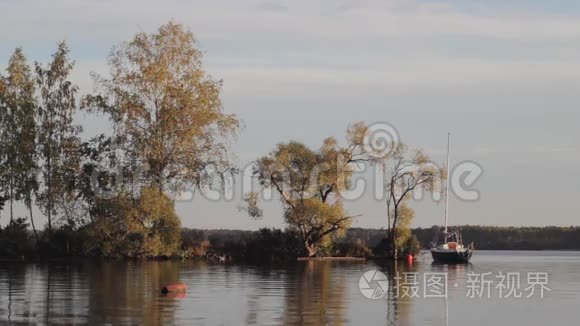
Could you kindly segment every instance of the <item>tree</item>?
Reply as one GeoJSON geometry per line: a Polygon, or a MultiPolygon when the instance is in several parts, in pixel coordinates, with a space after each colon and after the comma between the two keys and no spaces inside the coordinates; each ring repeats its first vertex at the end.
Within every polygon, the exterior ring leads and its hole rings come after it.
{"type": "MultiPolygon", "coordinates": [[[[5,183],[5,176],[7,172],[7,167],[4,163],[6,159],[5,152],[6,154],[6,142],[0,139],[0,216],[1,218],[1,213],[4,208],[7,199],[4,194],[7,192],[5,183]]],[[[4,77],[0,73],[0,132],[7,128],[8,105],[6,95],[6,82],[4,77]]]]}
{"type": "Polygon", "coordinates": [[[102,134],[80,144],[80,150],[81,170],[76,185],[79,200],[83,202],[85,211],[91,223],[105,214],[108,206],[106,202],[114,196],[122,192],[132,193],[131,188],[123,188],[132,180],[125,180],[125,176],[129,174],[115,169],[119,166],[126,167],[125,165],[120,163],[114,140],[114,137],[108,137],[102,134]]]}
{"type": "Polygon", "coordinates": [[[386,176],[387,180],[386,187],[387,196],[386,200],[387,212],[387,228],[389,236],[391,255],[396,259],[400,248],[407,238],[403,232],[407,230],[414,213],[406,204],[411,197],[413,191],[417,189],[422,189],[426,191],[433,191],[435,186],[441,179],[443,175],[442,171],[430,162],[429,157],[419,150],[409,153],[408,147],[403,144],[399,144],[390,155],[388,159],[383,162],[386,172],[386,176]]]}
{"type": "Polygon", "coordinates": [[[10,201],[10,221],[13,222],[13,202],[23,200],[30,213],[30,217],[35,235],[38,239],[32,213],[32,197],[37,188],[36,139],[35,108],[35,87],[32,73],[21,48],[17,48],[11,56],[7,69],[7,74],[2,87],[4,108],[2,116],[2,125],[0,138],[2,153],[0,160],[3,166],[0,176],[0,181],[6,191],[5,197],[10,201]]]}
{"type": "MultiPolygon", "coordinates": [[[[300,143],[292,141],[288,143],[278,144],[274,151],[258,160],[254,169],[254,173],[263,188],[274,189],[280,197],[284,210],[284,218],[290,229],[297,232],[309,257],[317,254],[321,248],[330,243],[333,237],[340,237],[350,225],[353,217],[345,213],[339,191],[349,188],[352,171],[350,164],[365,161],[365,155],[361,148],[362,140],[365,130],[364,124],[358,123],[348,128],[347,135],[349,143],[346,147],[339,147],[335,138],[326,138],[320,150],[315,151],[300,143]]],[[[257,207],[258,201],[257,193],[246,194],[247,212],[254,217],[261,217],[262,211],[257,207]]]]}
{"type": "MultiPolygon", "coordinates": [[[[161,193],[155,188],[143,188],[138,199],[133,199],[130,194],[124,193],[110,200],[105,200],[102,205],[108,205],[108,210],[91,224],[88,226],[90,239],[88,251],[104,256],[149,257],[171,256],[176,254],[180,247],[181,241],[181,225],[178,217],[175,212],[173,202],[165,195],[161,193]]],[[[106,210],[101,210],[102,214],[106,210]]]]}
{"type": "Polygon", "coordinates": [[[170,256],[177,252],[181,243],[181,224],[179,218],[175,212],[173,202],[166,195],[158,193],[158,189],[152,188],[144,188],[140,197],[137,201],[129,216],[129,228],[133,234],[139,235],[137,238],[141,240],[135,252],[137,256],[151,257],[170,256]]]}
{"type": "Polygon", "coordinates": [[[70,193],[78,167],[76,163],[79,143],[78,133],[82,131],[80,127],[73,124],[73,117],[77,110],[76,95],[78,88],[69,81],[69,77],[74,65],[68,57],[69,49],[65,42],[60,42],[52,57],[52,61],[46,66],[36,63],[36,79],[40,94],[37,117],[39,127],[38,134],[38,153],[42,161],[41,170],[43,183],[36,200],[47,217],[48,221],[48,231],[52,232],[54,215],[57,213],[58,205],[72,199],[70,193]]]}
{"type": "Polygon", "coordinates": [[[411,230],[411,223],[414,216],[414,211],[404,202],[399,206],[398,221],[395,227],[395,236],[394,240],[395,244],[395,248],[399,251],[405,246],[409,239],[412,235],[411,230]]]}
{"type": "Polygon", "coordinates": [[[192,33],[184,29],[182,25],[169,22],[153,34],[139,33],[129,42],[123,43],[113,49],[109,58],[111,77],[107,79],[99,76],[94,76],[101,90],[100,94],[86,97],[83,104],[87,109],[105,112],[113,122],[115,133],[129,161],[146,166],[144,181],[146,186],[154,186],[161,192],[168,190],[179,192],[191,185],[198,186],[209,180],[206,168],[212,167],[223,172],[230,168],[228,150],[230,141],[240,126],[236,116],[224,113],[220,96],[222,82],[212,79],[202,68],[202,53],[192,33]]]}

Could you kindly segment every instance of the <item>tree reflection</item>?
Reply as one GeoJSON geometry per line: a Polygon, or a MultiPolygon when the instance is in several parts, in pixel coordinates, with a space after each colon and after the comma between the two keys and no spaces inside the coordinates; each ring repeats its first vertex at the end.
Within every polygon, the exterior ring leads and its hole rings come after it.
{"type": "Polygon", "coordinates": [[[175,324],[174,316],[178,298],[162,297],[159,291],[163,284],[179,282],[180,262],[90,262],[72,263],[26,264],[11,263],[0,267],[0,319],[13,323],[48,324],[140,324],[144,325],[175,324]]]}
{"type": "Polygon", "coordinates": [[[287,292],[285,295],[286,307],[283,318],[283,324],[288,325],[325,325],[329,324],[336,325],[341,325],[347,322],[344,315],[345,307],[345,295],[346,279],[342,276],[332,272],[333,265],[337,262],[323,261],[308,261],[296,265],[292,271],[288,273],[285,287],[287,292]]]}
{"type": "MultiPolygon", "coordinates": [[[[382,261],[377,263],[377,269],[384,273],[388,279],[388,288],[387,295],[385,299],[386,303],[386,317],[387,325],[412,325],[411,320],[411,310],[414,298],[412,284],[405,284],[405,273],[410,275],[418,271],[415,265],[404,262],[382,261]]],[[[422,280],[418,279],[419,283],[422,280]]]]}
{"type": "Polygon", "coordinates": [[[179,281],[180,262],[108,262],[99,264],[99,266],[88,273],[89,283],[89,303],[88,324],[117,324],[126,323],[128,319],[133,324],[153,325],[158,324],[174,324],[174,313],[176,306],[176,299],[162,296],[159,291],[163,285],[179,281]]]}

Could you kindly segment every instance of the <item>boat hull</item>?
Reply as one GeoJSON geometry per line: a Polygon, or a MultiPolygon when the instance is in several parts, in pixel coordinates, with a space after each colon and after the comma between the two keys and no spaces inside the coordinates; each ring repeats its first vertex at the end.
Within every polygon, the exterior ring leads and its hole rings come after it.
{"type": "Polygon", "coordinates": [[[468,263],[472,255],[472,251],[468,249],[464,251],[441,251],[433,249],[432,248],[431,252],[433,259],[436,263],[447,263],[449,264],[454,263],[458,264],[459,263],[468,263]]]}

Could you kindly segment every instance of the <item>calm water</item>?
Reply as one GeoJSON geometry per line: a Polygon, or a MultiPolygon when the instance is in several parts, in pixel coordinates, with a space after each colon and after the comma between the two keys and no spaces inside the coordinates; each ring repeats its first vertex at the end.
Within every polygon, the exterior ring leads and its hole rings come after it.
{"type": "Polygon", "coordinates": [[[431,264],[431,258],[427,256],[410,266],[406,263],[393,266],[383,263],[307,262],[274,268],[233,265],[210,265],[198,262],[119,262],[48,264],[0,263],[0,324],[79,324],[148,325],[167,324],[196,325],[290,325],[300,324],[323,325],[578,325],[580,318],[580,252],[488,252],[480,251],[475,254],[471,264],[459,266],[439,266],[431,264]],[[364,272],[374,269],[381,271],[390,277],[407,275],[412,282],[412,275],[419,275],[419,298],[411,298],[398,288],[390,287],[386,297],[374,300],[365,298],[359,289],[359,281],[364,272]],[[527,286],[527,272],[548,272],[548,290],[541,299],[538,291],[530,298],[499,298],[496,275],[500,272],[513,272],[521,274],[521,291],[527,286]],[[433,272],[446,272],[448,276],[448,298],[423,298],[423,274],[433,272]],[[467,274],[489,273],[491,299],[484,290],[481,298],[466,298],[474,287],[467,274]],[[188,292],[182,297],[163,296],[158,293],[161,285],[172,282],[182,282],[188,285],[188,292]]]}

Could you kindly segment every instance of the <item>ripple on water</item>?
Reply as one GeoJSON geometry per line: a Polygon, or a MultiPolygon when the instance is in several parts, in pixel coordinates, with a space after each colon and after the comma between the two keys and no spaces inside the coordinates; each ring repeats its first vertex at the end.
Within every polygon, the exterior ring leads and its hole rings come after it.
{"type": "Polygon", "coordinates": [[[453,324],[487,325],[494,324],[530,324],[568,325],[577,315],[577,307],[580,300],[580,252],[486,252],[478,251],[469,265],[457,266],[433,266],[428,256],[410,267],[405,264],[394,266],[384,263],[303,262],[275,268],[239,265],[210,265],[198,262],[94,262],[42,264],[0,263],[0,325],[6,322],[41,323],[54,322],[71,324],[78,323],[127,325],[142,324],[223,325],[352,324],[440,325],[453,324]],[[366,299],[358,289],[359,279],[364,272],[371,269],[377,269],[391,275],[396,272],[447,272],[450,286],[448,299],[366,299]],[[550,273],[550,290],[544,299],[466,299],[467,272],[496,274],[500,271],[507,272],[541,271],[550,273]],[[183,281],[189,287],[184,298],[161,296],[159,290],[163,284],[183,281]]]}

